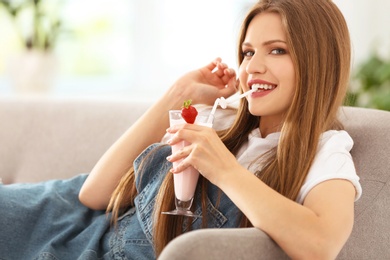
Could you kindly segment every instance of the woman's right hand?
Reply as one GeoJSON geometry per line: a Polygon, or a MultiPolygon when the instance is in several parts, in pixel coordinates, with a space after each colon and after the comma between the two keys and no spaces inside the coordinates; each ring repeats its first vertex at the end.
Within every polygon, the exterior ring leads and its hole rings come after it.
{"type": "Polygon", "coordinates": [[[234,69],[230,68],[224,63],[223,64],[221,58],[217,58],[207,65],[201,68],[186,74],[177,80],[171,88],[170,90],[181,94],[179,95],[173,95],[183,98],[183,101],[190,98],[194,104],[204,104],[213,105],[216,99],[220,97],[224,97],[226,98],[237,92],[239,83],[234,69]]]}

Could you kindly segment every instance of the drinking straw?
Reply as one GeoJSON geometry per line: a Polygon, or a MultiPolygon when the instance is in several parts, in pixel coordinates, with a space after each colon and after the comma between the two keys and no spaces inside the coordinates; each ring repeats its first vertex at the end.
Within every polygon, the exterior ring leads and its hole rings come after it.
{"type": "Polygon", "coordinates": [[[226,109],[228,104],[236,102],[236,101],[249,95],[258,90],[258,87],[255,87],[250,90],[243,93],[237,96],[234,96],[228,99],[226,99],[223,97],[217,98],[214,103],[213,107],[208,118],[207,123],[210,124],[211,124],[218,105],[223,109],[226,109]]]}

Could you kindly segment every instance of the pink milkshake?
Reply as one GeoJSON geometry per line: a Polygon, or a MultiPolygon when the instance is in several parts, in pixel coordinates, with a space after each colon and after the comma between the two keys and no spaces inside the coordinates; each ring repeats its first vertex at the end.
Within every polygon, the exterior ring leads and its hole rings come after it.
{"type": "MultiPolygon", "coordinates": [[[[175,194],[177,199],[184,202],[188,201],[193,199],[194,194],[198,180],[199,176],[199,172],[191,166],[181,172],[174,174],[174,180],[175,194]]],[[[185,124],[185,120],[182,118],[180,110],[169,110],[170,116],[170,125],[185,124]]],[[[195,124],[207,126],[212,128],[212,124],[207,122],[209,115],[198,115],[195,120],[195,124]]],[[[191,143],[183,141],[172,146],[172,153],[175,153],[191,143]]],[[[173,164],[174,167],[179,164],[183,160],[179,160],[175,162],[173,164]]]]}

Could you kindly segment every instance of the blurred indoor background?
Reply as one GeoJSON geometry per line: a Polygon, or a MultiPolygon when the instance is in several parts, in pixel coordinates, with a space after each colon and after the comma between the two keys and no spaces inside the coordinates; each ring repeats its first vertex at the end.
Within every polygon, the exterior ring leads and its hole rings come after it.
{"type": "MultiPolygon", "coordinates": [[[[27,95],[43,95],[53,97],[99,97],[155,99],[160,95],[180,76],[184,73],[204,65],[216,57],[220,57],[232,67],[237,68],[236,59],[236,38],[242,17],[255,0],[200,0],[196,1],[174,0],[0,0],[0,95],[12,96],[27,95]]],[[[390,9],[390,0],[349,0],[334,0],[344,14],[350,29],[353,45],[353,69],[349,97],[351,105],[371,107],[390,110],[390,26],[390,17],[387,13],[390,9]]]]}

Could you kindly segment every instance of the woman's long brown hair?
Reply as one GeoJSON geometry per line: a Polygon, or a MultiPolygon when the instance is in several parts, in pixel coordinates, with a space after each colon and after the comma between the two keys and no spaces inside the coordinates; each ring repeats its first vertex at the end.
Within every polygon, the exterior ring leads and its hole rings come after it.
{"type": "MultiPolygon", "coordinates": [[[[241,45],[244,40],[248,26],[254,17],[263,12],[273,12],[280,15],[286,32],[289,51],[294,64],[296,83],[296,90],[291,106],[286,113],[277,147],[270,151],[265,158],[265,167],[255,173],[259,178],[273,189],[292,200],[296,200],[298,194],[316,154],[317,147],[321,134],[325,131],[331,129],[343,129],[337,118],[338,108],[342,105],[347,89],[350,70],[350,41],[348,29],[343,16],[334,3],[329,0],[265,0],[257,3],[249,12],[243,21],[238,44],[238,61],[240,65],[243,60],[241,45]]],[[[154,244],[157,256],[168,242],[183,232],[183,217],[170,217],[159,213],[174,208],[174,198],[172,174],[168,172],[157,196],[154,219],[154,244]]],[[[238,109],[236,120],[230,128],[219,133],[223,142],[232,153],[236,154],[250,132],[259,126],[261,118],[251,115],[248,111],[248,102],[243,98],[238,109]]],[[[123,209],[132,205],[136,195],[134,170],[130,170],[123,178],[113,194],[107,211],[113,211],[114,221],[123,209]]],[[[200,184],[203,212],[205,211],[206,186],[208,182],[205,178],[201,178],[200,184]]],[[[243,216],[242,226],[250,226],[250,221],[243,216]]]]}

